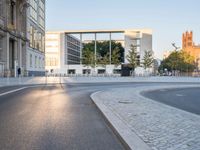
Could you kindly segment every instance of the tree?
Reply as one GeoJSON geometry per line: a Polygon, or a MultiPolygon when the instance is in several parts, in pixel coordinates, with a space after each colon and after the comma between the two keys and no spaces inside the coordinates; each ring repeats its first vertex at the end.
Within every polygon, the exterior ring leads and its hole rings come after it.
{"type": "Polygon", "coordinates": [[[95,53],[89,50],[91,49],[85,49],[85,51],[83,51],[83,57],[82,62],[86,67],[87,65],[88,70],[90,68],[88,67],[95,68],[96,62],[94,54],[95,53]]]}
{"type": "Polygon", "coordinates": [[[105,68],[106,71],[106,65],[109,64],[109,54],[108,52],[105,56],[104,54],[104,57],[99,56],[98,58],[98,62],[97,60],[98,65],[100,65],[104,68],[105,68]]]}
{"type": "MultiPolygon", "coordinates": [[[[110,42],[109,41],[105,41],[101,42],[98,41],[96,42],[97,46],[97,53],[102,57],[103,57],[109,53],[110,42]]],[[[119,53],[120,55],[119,60],[120,62],[124,62],[124,49],[121,43],[119,42],[112,41],[111,44],[112,50],[116,49],[117,46],[119,49],[119,53]]],[[[89,49],[89,50],[94,52],[95,43],[93,40],[92,42],[86,43],[83,44],[83,52],[88,49],[89,49]]]]}
{"type": "Polygon", "coordinates": [[[143,63],[142,63],[145,70],[146,70],[146,69],[151,67],[154,61],[153,55],[152,51],[145,51],[143,61],[143,63]]]}
{"type": "Polygon", "coordinates": [[[112,54],[111,61],[114,66],[114,70],[116,68],[120,65],[120,51],[119,47],[116,47],[112,52],[112,54]]]}
{"type": "Polygon", "coordinates": [[[193,57],[189,54],[183,50],[179,51],[175,51],[170,54],[167,58],[162,61],[160,66],[159,69],[160,70],[168,69],[166,70],[173,72],[177,71],[184,72],[193,72],[195,68],[195,61],[194,57],[193,57]]]}
{"type": "Polygon", "coordinates": [[[135,48],[132,44],[131,47],[127,56],[126,57],[128,61],[130,66],[132,69],[132,76],[133,74],[133,73],[138,64],[138,59],[137,55],[136,46],[135,48]]]}

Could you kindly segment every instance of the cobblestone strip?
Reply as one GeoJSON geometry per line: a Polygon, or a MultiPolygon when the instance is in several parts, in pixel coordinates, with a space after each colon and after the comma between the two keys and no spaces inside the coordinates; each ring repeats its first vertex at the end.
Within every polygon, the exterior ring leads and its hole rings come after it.
{"type": "MultiPolygon", "coordinates": [[[[165,88],[173,88],[196,87],[200,87],[196,85],[185,86],[181,86],[164,86],[146,87],[130,88],[118,89],[107,91],[97,94],[93,96],[93,100],[99,104],[103,105],[108,110],[123,121],[126,126],[125,126],[123,130],[129,129],[134,133],[148,145],[153,150],[200,150],[200,116],[166,105],[149,99],[142,96],[139,94],[143,91],[155,90],[165,88]]],[[[112,117],[110,120],[112,124],[112,117]]]]}

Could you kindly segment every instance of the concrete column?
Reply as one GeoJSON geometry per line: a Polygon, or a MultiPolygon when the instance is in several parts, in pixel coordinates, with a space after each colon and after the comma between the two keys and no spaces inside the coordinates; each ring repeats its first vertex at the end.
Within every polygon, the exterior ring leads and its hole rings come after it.
{"type": "Polygon", "coordinates": [[[18,44],[18,50],[19,54],[18,55],[18,67],[22,68],[22,41],[23,40],[19,39],[18,44]]]}
{"type": "Polygon", "coordinates": [[[95,32],[95,62],[97,59],[97,34],[95,32]]]}
{"type": "Polygon", "coordinates": [[[112,34],[110,33],[109,35],[110,39],[109,44],[110,42],[109,47],[109,54],[110,66],[112,63],[112,34]]]}
{"type": "Polygon", "coordinates": [[[9,43],[10,37],[8,33],[6,35],[6,40],[5,38],[6,42],[6,47],[5,45],[6,53],[6,61],[7,63],[6,64],[6,68],[8,72],[10,68],[9,52],[10,52],[10,41],[9,43]]]}
{"type": "Polygon", "coordinates": [[[82,66],[82,49],[83,51],[82,42],[82,33],[80,33],[80,63],[82,66]]]}
{"type": "Polygon", "coordinates": [[[14,74],[16,78],[17,76],[17,70],[19,66],[19,58],[20,54],[19,53],[20,51],[19,46],[20,48],[20,44],[19,40],[15,40],[17,41],[14,41],[14,54],[13,52],[14,56],[14,61],[13,59],[14,63],[14,74]]]}

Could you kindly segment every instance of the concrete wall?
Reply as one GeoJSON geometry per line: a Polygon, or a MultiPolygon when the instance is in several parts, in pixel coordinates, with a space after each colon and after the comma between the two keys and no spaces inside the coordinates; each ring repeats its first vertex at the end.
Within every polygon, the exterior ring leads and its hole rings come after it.
{"type": "Polygon", "coordinates": [[[68,74],[68,70],[75,70],[75,74],[83,74],[83,70],[85,69],[89,69],[91,70],[91,74],[97,74],[97,73],[99,69],[102,70],[106,70],[106,73],[104,74],[113,74],[113,70],[116,69],[121,69],[121,66],[116,67],[113,65],[107,65],[106,67],[98,66],[96,68],[92,68],[87,66],[81,65],[65,65],[65,66],[61,68],[51,67],[46,67],[46,69],[50,72],[51,69],[55,70],[52,72],[55,74],[68,74]]]}
{"type": "Polygon", "coordinates": [[[152,31],[150,30],[129,30],[125,31],[125,63],[128,63],[128,59],[127,61],[126,56],[128,55],[129,51],[131,48],[131,43],[134,47],[135,46],[138,48],[139,52],[138,52],[140,56],[140,59],[141,63],[144,55],[145,50],[149,50],[152,51],[152,31]],[[134,42],[136,41],[141,41],[138,43],[134,42]]]}

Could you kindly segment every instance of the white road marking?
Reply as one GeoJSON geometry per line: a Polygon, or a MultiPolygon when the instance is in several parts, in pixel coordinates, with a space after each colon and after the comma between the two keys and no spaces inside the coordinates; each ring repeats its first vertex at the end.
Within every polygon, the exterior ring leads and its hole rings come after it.
{"type": "Polygon", "coordinates": [[[23,87],[18,89],[13,90],[3,93],[0,94],[0,97],[5,95],[13,93],[19,91],[23,90],[29,87],[23,87]]]}

